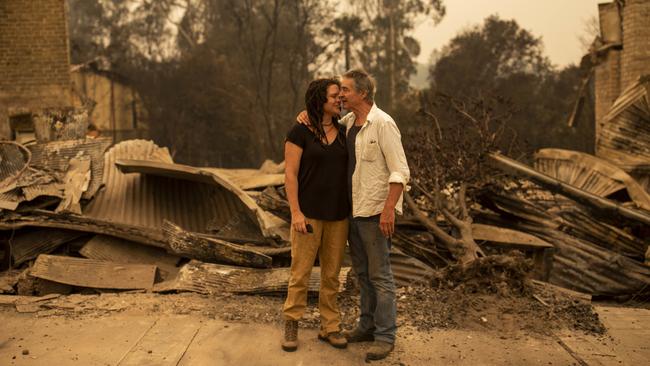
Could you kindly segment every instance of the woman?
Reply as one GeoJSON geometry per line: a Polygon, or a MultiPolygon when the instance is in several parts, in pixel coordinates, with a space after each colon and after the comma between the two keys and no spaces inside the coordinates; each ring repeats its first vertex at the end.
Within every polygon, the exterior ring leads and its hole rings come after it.
{"type": "Polygon", "coordinates": [[[340,83],[335,79],[318,79],[311,82],[305,94],[305,102],[310,125],[297,124],[289,131],[285,144],[285,185],[291,212],[291,273],[286,301],[284,305],[285,333],[281,347],[286,351],[295,351],[298,344],[297,340],[298,322],[306,309],[308,281],[317,253],[319,257],[321,272],[319,303],[321,323],[319,338],[338,348],[346,348],[347,342],[340,332],[340,315],[336,299],[339,286],[339,274],[348,232],[347,218],[350,210],[347,189],[347,150],[345,144],[345,130],[338,122],[340,107],[338,98],[340,83]]]}

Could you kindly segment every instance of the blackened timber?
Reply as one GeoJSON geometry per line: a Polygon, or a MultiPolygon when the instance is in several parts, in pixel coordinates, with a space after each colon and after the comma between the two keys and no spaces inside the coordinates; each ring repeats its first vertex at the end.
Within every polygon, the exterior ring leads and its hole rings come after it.
{"type": "Polygon", "coordinates": [[[229,264],[258,268],[270,268],[272,264],[272,258],[269,256],[248,248],[224,241],[200,236],[184,230],[180,227],[166,220],[163,224],[163,231],[171,249],[177,254],[206,262],[229,264]]]}

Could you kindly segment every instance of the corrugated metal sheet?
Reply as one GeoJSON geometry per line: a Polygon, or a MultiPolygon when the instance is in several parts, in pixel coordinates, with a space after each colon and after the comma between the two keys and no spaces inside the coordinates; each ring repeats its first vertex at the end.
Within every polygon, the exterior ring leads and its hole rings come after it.
{"type": "Polygon", "coordinates": [[[630,258],[622,253],[621,248],[627,245],[622,239],[616,237],[616,233],[607,233],[607,227],[603,225],[602,230],[592,230],[590,224],[599,224],[596,220],[585,222],[585,216],[562,216],[558,227],[542,222],[534,222],[531,218],[544,216],[549,211],[537,202],[512,195],[499,195],[495,194],[488,198],[497,200],[497,208],[506,207],[507,217],[489,216],[479,216],[475,219],[487,220],[491,223],[510,227],[528,232],[554,245],[555,251],[549,281],[560,286],[582,292],[598,295],[618,295],[639,293],[650,294],[650,267],[643,265],[641,261],[630,258]],[[600,244],[593,241],[595,236],[599,236],[600,244]],[[532,215],[533,210],[538,213],[532,215]],[[513,219],[512,214],[518,219],[513,219]]]}
{"type": "Polygon", "coordinates": [[[78,156],[89,156],[91,161],[91,179],[87,190],[83,193],[82,198],[87,199],[92,198],[99,189],[103,181],[104,167],[104,153],[111,143],[111,138],[99,138],[95,139],[89,139],[57,141],[28,146],[32,153],[32,160],[30,166],[42,170],[59,175],[60,181],[68,169],[70,160],[78,156]]]}
{"type": "Polygon", "coordinates": [[[605,197],[620,190],[625,189],[630,197],[639,208],[650,210],[650,194],[626,172],[609,162],[591,155],[575,151],[556,149],[541,149],[535,155],[535,169],[538,171],[598,196],[605,197]]]}
{"type": "Polygon", "coordinates": [[[15,233],[9,241],[14,265],[17,266],[26,261],[35,258],[40,254],[49,253],[59,246],[87,234],[86,233],[76,231],[57,229],[37,229],[32,228],[25,230],[21,230],[15,233]]]}
{"type": "Polygon", "coordinates": [[[163,220],[167,219],[191,231],[206,232],[208,225],[214,221],[221,223],[227,220],[235,210],[235,206],[227,196],[220,194],[218,187],[189,181],[164,177],[121,173],[114,164],[117,159],[138,159],[172,163],[172,159],[166,148],[160,148],[151,141],[139,140],[129,140],[116,145],[105,154],[103,178],[105,187],[83,210],[84,216],[134,226],[156,229],[162,229],[163,220]]]}
{"type": "Polygon", "coordinates": [[[104,174],[105,190],[101,191],[83,211],[85,216],[112,222],[117,222],[134,226],[158,229],[162,228],[164,220],[168,220],[190,231],[204,233],[227,226],[252,226],[265,236],[275,236],[283,222],[275,221],[238,187],[214,173],[197,168],[174,164],[166,149],[157,147],[153,142],[142,140],[129,140],[116,145],[106,153],[104,174]],[[121,172],[116,165],[117,160],[123,160],[127,163],[121,165],[128,173],[121,172]],[[135,172],[143,174],[127,174],[135,172]]]}
{"type": "Polygon", "coordinates": [[[434,270],[423,262],[417,259],[407,255],[393,246],[390,253],[390,263],[396,285],[402,287],[411,286],[419,284],[424,284],[428,283],[434,274],[434,270]]]}
{"type": "Polygon", "coordinates": [[[11,189],[16,185],[13,185],[16,179],[28,166],[29,162],[31,159],[31,153],[23,146],[17,143],[9,141],[2,141],[0,144],[0,193],[6,192],[7,189],[11,189]]]}
{"type": "Polygon", "coordinates": [[[650,76],[643,76],[635,83],[626,89],[614,103],[609,112],[605,117],[597,139],[597,155],[618,164],[630,165],[647,164],[650,160],[650,76]]]}

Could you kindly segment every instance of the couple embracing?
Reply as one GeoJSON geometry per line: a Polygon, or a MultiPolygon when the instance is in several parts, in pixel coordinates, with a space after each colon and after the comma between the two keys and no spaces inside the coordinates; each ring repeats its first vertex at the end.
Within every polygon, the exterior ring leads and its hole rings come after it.
{"type": "Polygon", "coordinates": [[[305,94],[306,113],[299,115],[299,122],[288,133],[285,145],[286,177],[285,184],[291,211],[291,273],[287,296],[283,309],[285,331],[282,347],[285,351],[296,351],[298,344],[298,321],[304,313],[307,301],[308,280],[317,255],[321,270],[319,301],[321,327],[318,338],[342,349],[352,342],[373,342],[366,356],[370,360],[383,359],[393,350],[396,332],[396,310],[395,287],[389,260],[391,240],[395,225],[395,210],[401,215],[402,193],[410,174],[401,141],[400,133],[394,120],[374,104],[375,84],[365,71],[351,70],[337,79],[318,79],[311,82],[305,94]],[[346,242],[349,243],[353,269],[358,278],[360,289],[360,318],[352,330],[342,331],[339,308],[337,304],[338,280],[346,242]],[[339,120],[342,107],[350,112],[339,120]]]}

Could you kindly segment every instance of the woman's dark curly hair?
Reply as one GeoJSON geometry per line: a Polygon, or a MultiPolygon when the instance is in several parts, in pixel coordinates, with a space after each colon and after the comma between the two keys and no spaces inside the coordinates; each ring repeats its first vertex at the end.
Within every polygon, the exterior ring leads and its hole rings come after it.
{"type": "MultiPolygon", "coordinates": [[[[336,85],[340,87],[339,79],[329,78],[314,79],[309,85],[305,94],[305,104],[310,123],[319,141],[327,141],[325,132],[322,123],[324,112],[323,106],[327,101],[327,90],[329,86],[336,85]]],[[[334,116],[332,120],[334,127],[338,130],[339,128],[338,117],[334,116]]]]}

